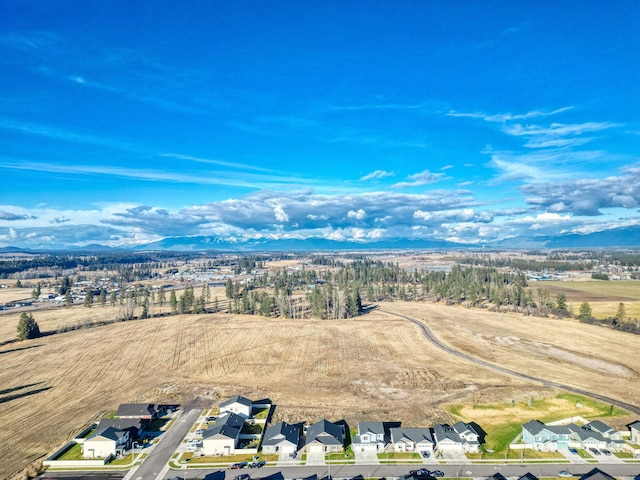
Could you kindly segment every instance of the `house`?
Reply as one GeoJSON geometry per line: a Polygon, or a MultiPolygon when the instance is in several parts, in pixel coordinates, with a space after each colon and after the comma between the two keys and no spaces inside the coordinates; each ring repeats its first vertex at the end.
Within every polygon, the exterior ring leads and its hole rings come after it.
{"type": "Polygon", "coordinates": [[[293,456],[297,450],[300,441],[301,425],[299,424],[292,425],[285,422],[278,422],[278,423],[266,429],[263,437],[262,446],[262,452],[265,454],[287,454],[293,456]]]}
{"type": "Polygon", "coordinates": [[[595,420],[584,425],[584,429],[585,428],[595,431],[601,434],[605,439],[618,440],[623,440],[623,433],[619,431],[614,429],[608,425],[601,421],[595,420]]]}
{"type": "Polygon", "coordinates": [[[130,437],[128,431],[118,429],[114,427],[108,427],[96,431],[92,436],[85,440],[82,444],[83,457],[88,458],[107,458],[114,457],[122,453],[129,448],[130,437]]]}
{"type": "Polygon", "coordinates": [[[385,435],[385,427],[383,422],[358,422],[358,434],[352,438],[352,449],[355,451],[369,451],[380,452],[384,451],[386,442],[385,435]]]}
{"type": "Polygon", "coordinates": [[[214,425],[207,428],[203,433],[202,448],[205,455],[229,455],[234,454],[237,444],[241,429],[244,424],[245,419],[237,414],[229,412],[223,412],[217,419],[214,425]]]}
{"type": "Polygon", "coordinates": [[[538,420],[532,420],[522,425],[522,439],[523,443],[531,445],[535,450],[544,451],[556,451],[559,449],[569,448],[570,439],[571,433],[567,426],[556,426],[546,425],[538,420]]]}
{"type": "Polygon", "coordinates": [[[436,424],[433,428],[434,439],[436,444],[436,448],[441,452],[446,451],[453,451],[451,450],[463,451],[463,441],[453,427],[447,424],[436,424]]]}
{"type": "Polygon", "coordinates": [[[308,453],[325,453],[342,452],[344,449],[345,430],[343,425],[335,424],[324,419],[306,428],[306,435],[305,448],[308,453]]]}
{"type": "Polygon", "coordinates": [[[433,453],[435,443],[430,428],[403,428],[398,427],[390,429],[391,443],[395,452],[418,452],[420,453],[425,452],[433,453]]]}
{"type": "Polygon", "coordinates": [[[144,430],[145,426],[148,422],[145,420],[138,418],[116,418],[112,419],[101,419],[96,428],[96,431],[104,429],[108,427],[113,427],[119,430],[128,431],[129,435],[131,441],[137,440],[141,435],[144,430]]]}
{"type": "Polygon", "coordinates": [[[458,435],[463,445],[463,451],[467,453],[478,453],[480,450],[479,434],[471,424],[459,421],[452,426],[454,430],[458,435]]]}
{"type": "Polygon", "coordinates": [[[529,472],[526,473],[518,478],[517,480],[539,480],[538,477],[537,477],[529,472]]]}
{"type": "Polygon", "coordinates": [[[607,448],[607,442],[599,432],[571,423],[566,427],[569,429],[572,446],[578,447],[584,449],[594,448],[598,449],[603,448],[607,448]]]}
{"type": "Polygon", "coordinates": [[[115,414],[115,418],[138,418],[149,421],[152,421],[156,419],[158,415],[158,411],[153,404],[132,403],[130,404],[121,404],[118,408],[115,414]]]}
{"type": "Polygon", "coordinates": [[[253,402],[247,398],[242,396],[235,396],[221,403],[219,407],[219,413],[230,412],[240,416],[246,419],[251,417],[253,402]]]}
{"type": "Polygon", "coordinates": [[[640,444],[640,420],[633,422],[630,424],[628,426],[630,430],[630,439],[633,443],[640,444]]]}

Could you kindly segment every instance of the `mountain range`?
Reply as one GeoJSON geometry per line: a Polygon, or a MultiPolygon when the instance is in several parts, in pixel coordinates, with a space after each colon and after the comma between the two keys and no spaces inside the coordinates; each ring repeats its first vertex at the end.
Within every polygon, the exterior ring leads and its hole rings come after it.
{"type": "Polygon", "coordinates": [[[344,250],[358,251],[367,250],[420,250],[443,249],[447,250],[462,249],[523,249],[538,248],[561,249],[592,248],[631,248],[640,247],[640,226],[631,226],[586,234],[570,234],[554,236],[514,237],[497,242],[478,244],[462,244],[448,241],[430,240],[393,239],[370,242],[339,241],[320,238],[275,240],[269,239],[259,239],[247,242],[231,242],[210,236],[182,236],[168,237],[156,242],[133,246],[112,247],[96,244],[81,246],[44,245],[39,248],[24,248],[9,246],[0,248],[0,253],[34,253],[48,251],[79,252],[79,251],[96,253],[112,251],[207,251],[211,250],[229,252],[274,251],[321,251],[344,250]]]}

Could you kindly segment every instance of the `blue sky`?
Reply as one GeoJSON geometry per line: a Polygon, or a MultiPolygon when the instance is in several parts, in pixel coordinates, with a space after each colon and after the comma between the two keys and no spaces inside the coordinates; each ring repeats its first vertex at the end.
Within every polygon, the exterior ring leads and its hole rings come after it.
{"type": "Polygon", "coordinates": [[[142,244],[169,236],[208,235],[239,243],[254,239],[323,238],[363,243],[385,239],[434,239],[479,245],[510,237],[592,232],[640,223],[640,6],[637,1],[589,2],[535,1],[321,1],[233,1],[153,2],[0,0],[0,246],[36,247],[80,246],[95,243],[118,246],[142,244]]]}

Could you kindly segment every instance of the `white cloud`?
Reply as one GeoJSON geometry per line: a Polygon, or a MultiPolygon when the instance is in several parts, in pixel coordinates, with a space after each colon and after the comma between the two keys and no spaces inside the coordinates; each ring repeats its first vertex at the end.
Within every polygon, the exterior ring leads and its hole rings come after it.
{"type": "Polygon", "coordinates": [[[400,182],[393,185],[392,187],[397,189],[403,188],[421,186],[429,184],[434,183],[440,180],[444,177],[444,173],[433,173],[428,170],[423,171],[406,177],[411,181],[400,182]]]}
{"type": "Polygon", "coordinates": [[[348,217],[350,218],[354,218],[358,220],[361,220],[365,218],[366,214],[365,210],[361,209],[357,210],[359,211],[350,210],[348,213],[348,217]]]}
{"type": "Polygon", "coordinates": [[[382,170],[376,170],[360,178],[360,181],[366,181],[370,180],[386,178],[387,177],[391,177],[395,176],[395,173],[382,170]]]}

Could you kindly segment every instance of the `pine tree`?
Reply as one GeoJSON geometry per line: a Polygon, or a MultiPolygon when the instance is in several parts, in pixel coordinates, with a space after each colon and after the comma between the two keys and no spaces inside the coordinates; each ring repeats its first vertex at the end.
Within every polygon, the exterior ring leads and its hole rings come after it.
{"type": "Polygon", "coordinates": [[[40,332],[39,327],[37,323],[34,319],[32,315],[25,312],[23,312],[20,317],[17,328],[17,334],[19,339],[22,340],[36,338],[40,336],[40,332]]]}
{"type": "Polygon", "coordinates": [[[170,307],[172,315],[177,313],[177,300],[175,292],[175,290],[171,290],[169,302],[170,307]]]}
{"type": "Polygon", "coordinates": [[[578,318],[581,322],[586,322],[592,319],[592,311],[590,306],[588,302],[583,302],[580,306],[578,318]]]}

